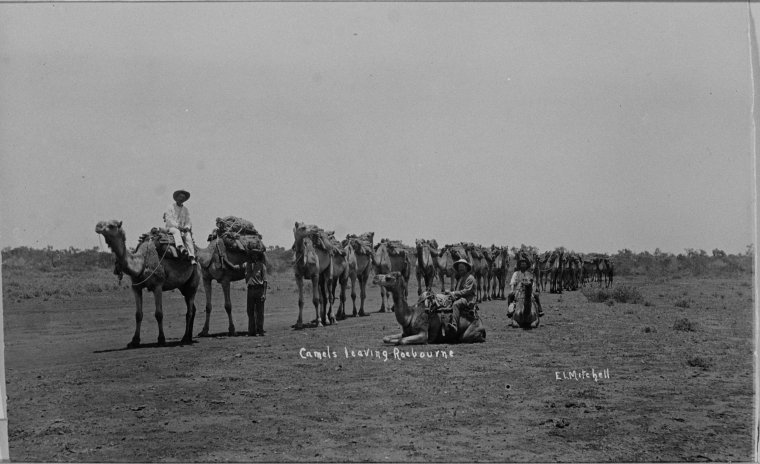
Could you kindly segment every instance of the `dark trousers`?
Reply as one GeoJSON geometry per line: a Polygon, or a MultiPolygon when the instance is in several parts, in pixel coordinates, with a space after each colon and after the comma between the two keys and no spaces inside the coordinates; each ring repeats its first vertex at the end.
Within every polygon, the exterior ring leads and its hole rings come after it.
{"type": "Polygon", "coordinates": [[[265,288],[261,287],[249,286],[247,289],[247,304],[248,326],[248,335],[251,336],[264,334],[264,319],[265,293],[265,288]]]}

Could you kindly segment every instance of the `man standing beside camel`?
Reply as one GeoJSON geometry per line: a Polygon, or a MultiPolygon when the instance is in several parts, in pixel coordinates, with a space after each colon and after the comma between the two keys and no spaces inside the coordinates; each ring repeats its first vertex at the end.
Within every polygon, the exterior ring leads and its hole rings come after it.
{"type": "Polygon", "coordinates": [[[263,327],[264,323],[264,308],[266,297],[267,284],[266,255],[262,252],[256,252],[252,261],[246,262],[247,304],[247,313],[249,322],[248,327],[248,336],[264,336],[265,332],[263,327]]]}
{"type": "Polygon", "coordinates": [[[190,193],[184,190],[178,190],[173,193],[173,198],[175,202],[170,205],[164,214],[164,219],[166,227],[173,236],[177,249],[184,255],[189,256],[192,265],[196,263],[194,241],[192,235],[192,226],[188,208],[183,204],[190,198],[190,193]]]}

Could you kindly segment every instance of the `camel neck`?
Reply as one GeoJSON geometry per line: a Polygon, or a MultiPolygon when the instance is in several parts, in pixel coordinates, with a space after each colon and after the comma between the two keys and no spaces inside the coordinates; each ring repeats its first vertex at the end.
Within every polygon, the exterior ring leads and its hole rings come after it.
{"type": "Polygon", "coordinates": [[[407,302],[405,297],[402,296],[403,286],[399,288],[389,288],[388,290],[391,294],[394,304],[394,312],[397,320],[402,327],[406,327],[411,316],[407,302]]]}
{"type": "Polygon", "coordinates": [[[114,243],[108,243],[116,257],[118,263],[123,271],[124,272],[132,277],[135,277],[140,275],[143,269],[143,265],[144,261],[141,256],[136,256],[130,253],[127,249],[124,240],[115,240],[114,243]]]}

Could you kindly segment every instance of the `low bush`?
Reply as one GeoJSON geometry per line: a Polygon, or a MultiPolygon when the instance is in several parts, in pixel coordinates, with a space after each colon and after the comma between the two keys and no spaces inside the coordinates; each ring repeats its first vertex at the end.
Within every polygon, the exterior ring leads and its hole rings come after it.
{"type": "Polygon", "coordinates": [[[696,324],[692,322],[685,318],[683,318],[678,320],[674,323],[673,330],[691,332],[696,331],[696,324]]]}
{"type": "Polygon", "coordinates": [[[582,294],[586,297],[588,301],[593,302],[605,302],[611,298],[611,294],[606,289],[598,288],[582,288],[582,294]]]}
{"type": "Polygon", "coordinates": [[[635,304],[643,302],[643,298],[637,287],[629,286],[625,285],[621,285],[614,288],[611,295],[614,300],[621,303],[630,303],[635,304]]]}
{"type": "Polygon", "coordinates": [[[684,308],[690,308],[690,301],[684,298],[682,299],[680,299],[675,302],[674,301],[674,306],[684,308]]]}
{"type": "Polygon", "coordinates": [[[703,358],[699,356],[695,356],[687,360],[687,364],[690,366],[694,367],[698,367],[702,369],[703,370],[707,370],[710,366],[710,362],[706,359],[703,358]]]}

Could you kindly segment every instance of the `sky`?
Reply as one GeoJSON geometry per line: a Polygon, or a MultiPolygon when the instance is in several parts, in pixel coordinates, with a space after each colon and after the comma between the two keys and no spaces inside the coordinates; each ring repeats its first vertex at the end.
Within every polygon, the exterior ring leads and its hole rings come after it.
{"type": "Polygon", "coordinates": [[[755,238],[755,170],[748,4],[623,2],[581,3],[235,3],[72,3],[0,4],[0,247],[89,248],[106,245],[93,230],[98,220],[121,219],[129,245],[161,221],[174,189],[190,190],[189,208],[198,245],[204,246],[218,216],[234,215],[253,221],[267,245],[291,246],[293,223],[301,221],[335,231],[338,238],[374,230],[376,240],[385,237],[413,244],[415,238],[434,238],[441,244],[463,241],[510,246],[564,247],[581,252],[655,251],[679,253],[688,248],[742,252],[755,238]]]}

